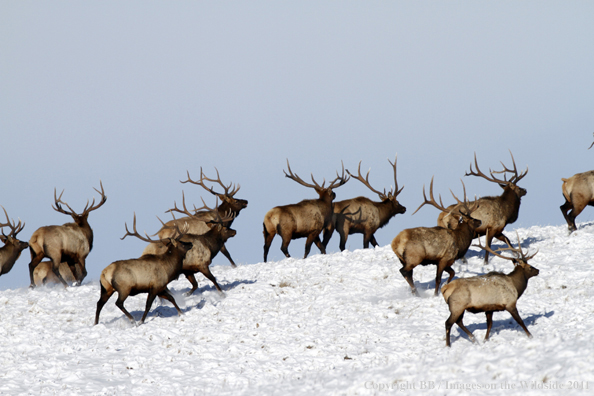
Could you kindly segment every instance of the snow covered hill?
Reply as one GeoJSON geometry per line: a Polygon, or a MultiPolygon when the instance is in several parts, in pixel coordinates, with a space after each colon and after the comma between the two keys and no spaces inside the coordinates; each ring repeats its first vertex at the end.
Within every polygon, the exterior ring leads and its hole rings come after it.
{"type": "MultiPolygon", "coordinates": [[[[594,394],[594,304],[593,255],[594,224],[589,222],[569,237],[565,226],[534,227],[517,231],[529,252],[540,251],[530,263],[541,270],[539,276],[531,280],[517,307],[534,338],[529,339],[507,312],[495,313],[491,341],[482,342],[486,329],[485,314],[465,314],[465,324],[480,341],[474,345],[456,325],[452,330],[452,348],[446,348],[444,323],[450,313],[442,297],[432,298],[436,266],[418,267],[413,274],[422,296],[415,298],[399,272],[400,264],[389,247],[321,255],[237,267],[214,266],[212,270],[227,295],[221,298],[210,282],[200,276],[200,289],[191,297],[182,296],[191,284],[183,277],[169,285],[184,313],[181,318],[167,301],[156,302],[144,325],[133,326],[111,300],[104,306],[98,326],[92,326],[100,287],[96,279],[74,288],[49,287],[0,291],[0,394],[195,395],[316,394],[493,394],[559,394],[594,394]]],[[[496,270],[511,272],[512,264],[496,257],[484,268],[478,248],[470,248],[468,265],[453,264],[458,278],[496,270]]],[[[139,320],[143,312],[146,294],[127,299],[126,308],[139,320]]]]}

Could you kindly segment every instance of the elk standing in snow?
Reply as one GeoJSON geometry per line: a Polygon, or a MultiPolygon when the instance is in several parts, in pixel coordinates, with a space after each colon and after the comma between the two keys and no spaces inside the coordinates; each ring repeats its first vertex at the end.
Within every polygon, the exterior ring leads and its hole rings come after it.
{"type": "MultiPolygon", "coordinates": [[[[33,274],[34,278],[34,282],[36,286],[52,285],[57,284],[61,284],[60,279],[54,274],[53,269],[53,263],[50,261],[43,261],[36,266],[33,274]]],[[[71,262],[70,264],[67,262],[62,262],[59,267],[59,271],[63,279],[69,284],[74,284],[76,280],[73,273],[70,268],[78,264],[71,262]]]]}
{"type": "MultiPolygon", "coordinates": [[[[473,239],[476,228],[480,226],[481,221],[474,218],[474,213],[479,205],[475,202],[470,208],[464,196],[463,207],[459,210],[462,220],[455,230],[438,226],[430,228],[420,227],[402,230],[394,239],[391,245],[392,249],[402,264],[400,271],[402,275],[409,284],[413,295],[419,296],[413,280],[413,269],[419,265],[437,264],[435,291],[434,295],[438,296],[443,270],[449,274],[448,283],[454,278],[455,273],[451,266],[455,261],[465,255],[473,239]]],[[[418,207],[417,212],[424,204],[429,204],[441,210],[445,210],[440,196],[440,205],[435,200],[433,194],[433,177],[430,186],[430,194],[431,200],[428,200],[425,194],[425,187],[423,187],[424,202],[418,207]]]]}
{"type": "MultiPolygon", "coordinates": [[[[235,198],[235,194],[239,191],[240,185],[233,185],[231,183],[227,186],[221,181],[218,170],[215,168],[217,175],[217,179],[212,179],[205,176],[201,167],[200,172],[200,178],[198,181],[192,180],[188,171],[188,180],[181,183],[191,183],[202,187],[217,197],[222,203],[217,209],[217,213],[210,211],[202,212],[199,216],[195,214],[185,217],[168,221],[158,234],[159,238],[164,239],[170,237],[173,233],[171,226],[177,225],[179,227],[187,223],[188,227],[188,234],[199,235],[209,232],[211,228],[209,222],[214,220],[218,217],[224,217],[228,218],[224,225],[225,227],[230,228],[234,220],[242,209],[246,208],[248,204],[247,200],[235,198]],[[217,183],[224,189],[224,193],[219,193],[214,191],[214,187],[208,187],[203,181],[217,183]]],[[[230,255],[224,243],[220,249],[221,253],[230,261],[232,267],[237,267],[230,255]]]]}
{"type": "MultiPolygon", "coordinates": [[[[474,160],[476,171],[474,171],[470,165],[470,173],[466,173],[466,176],[472,175],[481,177],[491,182],[496,183],[503,189],[503,193],[499,196],[493,196],[483,197],[478,199],[479,207],[473,214],[474,218],[481,220],[482,225],[475,230],[477,237],[486,235],[486,246],[490,248],[492,239],[494,237],[510,245],[509,239],[503,234],[504,226],[514,223],[518,217],[521,199],[527,193],[526,189],[517,186],[517,183],[527,175],[528,167],[523,173],[519,174],[512,154],[513,169],[509,169],[502,163],[503,167],[503,171],[490,171],[490,177],[484,174],[479,168],[475,152],[474,160]],[[498,173],[512,173],[513,175],[508,181],[506,177],[502,179],[495,176],[498,173]]],[[[454,229],[459,221],[459,213],[458,209],[461,204],[457,203],[446,208],[438,217],[438,225],[454,229]]],[[[488,263],[489,251],[485,251],[484,264],[488,263]]]]}
{"type": "Polygon", "coordinates": [[[385,188],[383,193],[373,188],[369,182],[369,171],[364,179],[361,173],[361,162],[359,163],[358,172],[358,176],[354,176],[347,170],[350,176],[358,180],[379,196],[381,202],[375,202],[365,197],[360,197],[334,202],[334,212],[332,221],[324,231],[322,244],[326,247],[335,229],[338,233],[340,237],[340,242],[339,246],[341,251],[346,250],[346,242],[349,235],[357,233],[363,234],[363,247],[368,249],[370,242],[375,248],[378,244],[373,234],[380,228],[384,226],[397,214],[405,213],[406,208],[399,203],[397,198],[404,186],[398,190],[396,171],[396,158],[394,163],[388,160],[392,166],[394,174],[395,188],[386,193],[385,188]],[[344,213],[348,206],[349,211],[354,211],[360,213],[359,218],[364,220],[353,221],[353,218],[344,213]]]}
{"type": "Polygon", "coordinates": [[[472,313],[486,312],[487,330],[485,337],[485,342],[489,337],[492,324],[493,312],[506,310],[510,313],[517,323],[521,326],[528,336],[532,337],[519,314],[516,307],[517,301],[525,291],[529,278],[539,275],[539,270],[528,264],[528,260],[534,257],[536,253],[530,256],[525,256],[521,249],[520,242],[518,236],[518,248],[514,249],[509,243],[508,248],[498,249],[498,251],[507,250],[512,252],[516,257],[503,256],[487,247],[480,246],[480,239],[478,246],[501,258],[512,261],[515,265],[514,270],[508,274],[497,272],[491,272],[485,275],[467,278],[457,279],[443,286],[442,293],[451,313],[445,324],[446,330],[446,346],[450,347],[450,334],[451,328],[455,322],[468,336],[472,342],[476,342],[474,336],[462,323],[465,310],[472,313]]]}
{"type": "Polygon", "coordinates": [[[11,222],[5,209],[2,207],[6,216],[7,223],[0,223],[0,229],[4,227],[9,227],[12,231],[6,236],[3,229],[0,239],[5,245],[0,250],[0,276],[9,272],[13,267],[21,252],[29,246],[27,242],[24,242],[17,239],[17,234],[23,230],[25,224],[19,220],[18,225],[13,221],[11,222]]]}
{"type": "Polygon", "coordinates": [[[562,191],[565,199],[565,203],[560,208],[565,219],[570,233],[576,230],[575,218],[583,211],[586,206],[594,206],[594,171],[587,171],[589,172],[578,173],[567,179],[563,178],[562,191]]]}
{"type": "MultiPolygon", "coordinates": [[[[203,215],[206,212],[198,212],[203,209],[207,209],[207,215],[215,218],[206,222],[210,231],[200,235],[194,235],[189,232],[181,238],[181,241],[193,243],[193,247],[186,255],[184,259],[182,272],[192,285],[191,290],[186,294],[191,296],[198,287],[194,274],[200,272],[213,283],[217,290],[221,293],[223,292],[209,268],[212,261],[228,239],[236,235],[236,231],[232,229],[227,225],[231,222],[233,215],[229,213],[222,218],[217,206],[214,210],[209,208],[205,205],[201,208],[195,210],[195,214],[193,214],[187,209],[184,198],[183,203],[183,210],[176,207],[172,211],[183,213],[187,215],[186,219],[191,219],[195,216],[203,215]]],[[[143,255],[150,254],[162,254],[168,248],[161,242],[149,244],[143,252],[143,255]]]]}
{"type": "Polygon", "coordinates": [[[327,252],[318,235],[332,222],[333,208],[333,201],[336,196],[333,189],[343,185],[350,179],[344,175],[344,165],[342,169],[342,176],[338,176],[325,188],[325,181],[320,186],[311,175],[313,184],[307,183],[291,171],[288,159],[287,161],[289,175],[285,171],[285,176],[306,187],[313,188],[318,194],[320,198],[304,200],[296,204],[275,207],[266,213],[263,224],[264,244],[264,262],[266,262],[270,246],[275,235],[279,234],[282,239],[281,251],[289,258],[288,246],[291,240],[306,237],[304,258],[307,257],[314,242],[323,255],[327,252]]]}
{"type": "Polygon", "coordinates": [[[61,226],[47,226],[41,227],[34,232],[30,239],[29,244],[31,255],[31,261],[29,265],[31,288],[35,287],[34,277],[33,273],[36,267],[44,257],[50,258],[53,264],[52,270],[63,285],[67,287],[67,283],[62,277],[59,271],[60,262],[78,263],[71,268],[79,285],[87,274],[85,263],[86,258],[93,247],[93,232],[88,222],[88,217],[90,212],[99,208],[107,201],[101,181],[100,183],[101,191],[94,189],[102,196],[100,201],[96,206],[94,198],[90,206],[88,201],[81,214],[77,214],[69,205],[61,200],[63,191],[58,198],[54,190],[55,206],[52,206],[55,211],[72,216],[74,222],[65,224],[61,226]],[[66,206],[68,210],[63,209],[62,205],[66,206]]]}
{"type": "Polygon", "coordinates": [[[98,322],[100,313],[103,307],[116,290],[118,294],[118,298],[115,304],[134,324],[135,321],[131,314],[124,308],[124,302],[129,295],[136,295],[140,293],[148,293],[145,310],[140,323],[143,323],[156,297],[164,298],[172,303],[181,316],[181,311],[167,287],[170,282],[178,278],[183,266],[183,260],[187,253],[192,247],[192,243],[181,241],[187,230],[180,231],[177,227],[175,237],[158,241],[139,235],[136,229],[136,218],[134,214],[133,234],[129,231],[126,224],[126,233],[122,239],[129,235],[134,236],[146,242],[153,243],[159,242],[166,246],[165,252],[160,254],[146,254],[136,259],[122,260],[111,263],[102,272],[100,277],[101,293],[100,298],[97,303],[97,307],[95,319],[95,326],[98,322]]]}

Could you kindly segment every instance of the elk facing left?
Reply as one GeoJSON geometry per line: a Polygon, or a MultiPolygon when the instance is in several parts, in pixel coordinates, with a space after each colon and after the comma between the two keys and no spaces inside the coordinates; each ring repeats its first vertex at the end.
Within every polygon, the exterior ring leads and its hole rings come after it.
{"type": "Polygon", "coordinates": [[[22,251],[29,246],[27,242],[24,242],[17,239],[17,234],[23,229],[25,224],[19,220],[18,224],[10,220],[6,211],[3,206],[4,213],[6,214],[7,223],[0,223],[0,229],[2,229],[2,234],[0,238],[5,245],[0,250],[0,275],[6,274],[11,270],[22,251]],[[12,230],[8,235],[4,234],[3,227],[8,227],[12,230]]]}
{"type": "Polygon", "coordinates": [[[38,264],[46,257],[52,261],[52,271],[64,286],[68,285],[59,272],[60,262],[75,263],[70,267],[79,285],[87,274],[85,263],[86,258],[93,247],[93,232],[88,222],[89,214],[103,205],[107,198],[100,180],[100,190],[94,189],[101,195],[100,200],[96,205],[94,197],[89,206],[89,200],[81,213],[77,214],[66,202],[62,201],[63,190],[58,198],[54,189],[54,196],[55,206],[51,207],[58,212],[71,216],[74,222],[58,226],[46,226],[38,228],[33,234],[28,242],[31,254],[31,261],[29,265],[31,288],[35,288],[34,271],[38,264]]]}

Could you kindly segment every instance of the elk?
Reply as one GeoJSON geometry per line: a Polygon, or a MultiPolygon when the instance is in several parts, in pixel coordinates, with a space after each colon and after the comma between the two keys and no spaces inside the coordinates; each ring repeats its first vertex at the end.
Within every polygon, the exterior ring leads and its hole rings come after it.
{"type": "Polygon", "coordinates": [[[24,242],[17,239],[17,235],[24,228],[25,224],[20,222],[20,218],[17,225],[14,220],[11,221],[4,207],[2,207],[6,216],[7,223],[0,223],[0,228],[3,230],[0,239],[5,245],[0,250],[0,276],[9,272],[13,267],[16,261],[20,256],[21,252],[29,246],[27,242],[24,242]],[[4,234],[3,227],[9,227],[11,230],[8,235],[4,234]]]}
{"type": "MultiPolygon", "coordinates": [[[[233,215],[229,213],[222,218],[217,206],[214,210],[209,208],[204,204],[203,208],[195,209],[195,213],[202,209],[207,209],[215,218],[206,222],[209,231],[201,235],[196,235],[189,233],[182,237],[181,241],[193,243],[193,247],[186,255],[183,261],[183,265],[182,272],[191,284],[192,288],[186,295],[192,295],[198,287],[194,274],[200,272],[213,283],[216,289],[222,294],[223,292],[209,268],[214,258],[222,248],[227,240],[236,235],[236,231],[232,229],[227,225],[231,222],[233,215]]],[[[161,254],[165,252],[167,248],[163,243],[151,243],[144,250],[143,255],[150,254],[161,254]]],[[[176,207],[172,211],[180,212],[186,214],[190,220],[197,215],[192,213],[187,209],[184,198],[183,203],[183,210],[176,207]]]]}
{"type": "Polygon", "coordinates": [[[567,179],[562,178],[562,192],[566,202],[560,206],[563,215],[568,225],[568,228],[570,233],[576,230],[575,218],[583,211],[586,206],[594,206],[594,171],[587,171],[589,172],[578,173],[567,179]]]}
{"type": "Polygon", "coordinates": [[[484,341],[488,341],[492,324],[493,312],[506,310],[524,330],[528,337],[532,337],[519,314],[516,307],[517,301],[525,291],[529,279],[539,274],[539,270],[528,264],[528,260],[534,257],[537,252],[527,257],[522,251],[518,236],[518,249],[513,248],[509,243],[507,248],[498,249],[497,251],[511,251],[514,257],[504,256],[486,246],[480,245],[480,238],[478,246],[501,258],[512,261],[515,266],[514,270],[508,274],[493,272],[479,276],[457,279],[447,284],[442,287],[442,294],[450,310],[450,315],[445,323],[446,333],[446,346],[450,347],[450,334],[451,328],[455,322],[469,337],[471,341],[475,343],[475,338],[462,322],[465,311],[476,313],[485,312],[487,322],[487,330],[484,341]]]}
{"type": "Polygon", "coordinates": [[[187,226],[182,231],[176,227],[175,237],[157,240],[151,240],[147,234],[145,238],[136,231],[136,217],[134,213],[133,234],[129,231],[126,223],[126,234],[121,238],[122,240],[127,236],[134,236],[146,242],[153,243],[161,242],[166,248],[161,254],[146,254],[136,259],[132,259],[116,261],[107,266],[102,272],[100,277],[101,293],[98,301],[94,325],[98,324],[100,312],[114,292],[118,291],[118,297],[115,304],[130,320],[134,324],[136,323],[133,317],[124,307],[124,302],[128,296],[143,293],[148,293],[145,310],[140,323],[143,323],[157,295],[171,302],[177,310],[178,314],[182,316],[182,312],[167,287],[170,282],[178,278],[183,266],[183,261],[187,253],[192,247],[192,243],[181,240],[187,231],[187,226]]]}
{"type": "Polygon", "coordinates": [[[323,255],[327,252],[318,235],[332,222],[333,208],[333,201],[336,196],[333,189],[343,185],[350,179],[344,175],[344,164],[342,168],[342,175],[337,177],[325,188],[325,179],[321,186],[316,182],[312,173],[311,177],[313,184],[308,183],[292,172],[287,158],[288,175],[283,169],[285,176],[306,187],[313,188],[319,195],[319,199],[308,199],[295,204],[274,207],[266,213],[263,223],[264,245],[264,262],[266,262],[270,246],[275,235],[279,234],[282,239],[281,251],[289,258],[288,246],[291,240],[306,237],[304,259],[308,256],[313,242],[317,245],[323,255]]]}
{"type": "MultiPolygon", "coordinates": [[[[40,286],[57,284],[61,284],[60,279],[54,274],[53,269],[53,263],[50,261],[42,261],[35,269],[33,274],[34,278],[34,282],[36,286],[40,286]]],[[[70,268],[71,264],[72,266],[77,265],[74,263],[62,262],[59,267],[59,271],[63,279],[69,284],[73,284],[76,282],[76,278],[70,268]]]]}
{"type": "MultiPolygon", "coordinates": [[[[503,193],[499,196],[493,196],[483,197],[478,199],[479,207],[473,214],[475,218],[481,220],[482,225],[475,230],[477,237],[486,235],[486,246],[490,248],[493,237],[508,244],[509,240],[503,233],[505,225],[514,223],[518,217],[521,199],[527,193],[526,189],[520,187],[516,184],[527,175],[528,168],[519,175],[514,158],[510,151],[513,165],[513,169],[510,169],[503,164],[503,171],[493,171],[489,170],[490,176],[485,175],[479,168],[475,152],[474,161],[476,172],[470,164],[470,172],[465,174],[465,176],[479,176],[491,182],[499,184],[503,189],[503,193]],[[513,175],[508,181],[504,173],[512,173],[513,175]],[[504,174],[504,179],[496,177],[495,174],[500,174],[504,174]]],[[[450,206],[438,216],[438,225],[450,228],[455,228],[459,220],[458,209],[462,203],[458,203],[450,206]]],[[[489,251],[485,249],[484,264],[488,264],[489,251]]]]}
{"type": "MultiPolygon", "coordinates": [[[[167,238],[171,236],[173,231],[170,227],[174,225],[180,226],[187,223],[189,228],[187,233],[195,235],[200,235],[208,232],[212,228],[208,223],[218,217],[224,217],[228,218],[224,225],[225,227],[229,228],[234,220],[242,209],[246,208],[248,204],[248,200],[239,199],[234,197],[240,188],[240,185],[234,185],[231,183],[227,186],[221,181],[218,169],[215,168],[217,175],[217,179],[212,179],[205,176],[201,167],[200,170],[200,178],[198,181],[192,180],[188,170],[187,174],[188,178],[186,181],[181,181],[181,183],[190,183],[201,186],[222,201],[221,205],[217,207],[217,214],[213,211],[207,211],[198,216],[196,214],[177,219],[172,220],[166,223],[164,227],[159,231],[158,236],[161,238],[167,238]],[[208,187],[204,181],[217,183],[223,188],[224,193],[215,192],[213,187],[208,187]]],[[[220,249],[221,252],[230,262],[235,269],[236,265],[226,247],[224,243],[220,249]]]]}
{"type": "MultiPolygon", "coordinates": [[[[481,221],[473,217],[478,206],[476,202],[469,206],[465,196],[462,208],[458,209],[462,219],[457,228],[453,229],[438,226],[430,228],[426,227],[420,227],[402,230],[394,239],[391,244],[392,249],[402,264],[400,271],[402,275],[409,284],[413,295],[419,296],[413,280],[413,269],[419,265],[437,264],[435,292],[434,296],[438,296],[443,270],[449,274],[448,283],[453,279],[455,273],[451,266],[455,261],[465,255],[471,243],[476,229],[481,225],[481,221]]],[[[433,177],[430,186],[430,201],[426,196],[424,186],[423,191],[424,201],[415,212],[416,213],[424,204],[429,204],[441,210],[446,210],[440,197],[440,205],[436,202],[433,193],[433,177]]]]}
{"type": "Polygon", "coordinates": [[[89,200],[81,214],[77,214],[62,198],[63,190],[58,198],[54,189],[55,206],[51,207],[59,213],[70,215],[75,222],[67,223],[61,226],[46,226],[38,228],[33,234],[28,242],[31,254],[31,261],[29,265],[31,288],[35,287],[34,277],[33,273],[38,264],[46,257],[52,260],[53,266],[52,270],[63,285],[67,287],[67,283],[60,274],[59,267],[61,262],[76,263],[71,269],[75,275],[76,281],[80,284],[87,274],[85,263],[86,258],[93,247],[93,232],[88,222],[89,214],[103,205],[107,199],[101,181],[100,184],[101,191],[95,189],[102,197],[97,205],[94,198],[89,207],[89,200]],[[63,209],[62,205],[66,206],[68,210],[63,209]]]}
{"type": "Polygon", "coordinates": [[[393,168],[394,176],[395,188],[386,193],[385,188],[383,193],[375,189],[370,185],[369,178],[369,171],[364,179],[361,173],[361,162],[359,163],[358,172],[358,176],[353,176],[347,169],[347,173],[353,178],[358,180],[379,196],[381,202],[375,202],[365,197],[361,197],[334,202],[334,212],[332,221],[324,231],[322,245],[326,247],[335,229],[336,229],[340,237],[340,241],[339,246],[341,251],[345,251],[348,235],[358,233],[363,234],[363,248],[369,248],[370,242],[375,248],[378,244],[374,235],[377,230],[383,227],[397,214],[404,214],[407,209],[397,201],[397,197],[404,187],[398,189],[396,170],[397,156],[393,164],[389,159],[388,161],[393,168]],[[359,218],[365,220],[353,221],[352,218],[344,213],[347,208],[352,211],[360,212],[359,218]]]}

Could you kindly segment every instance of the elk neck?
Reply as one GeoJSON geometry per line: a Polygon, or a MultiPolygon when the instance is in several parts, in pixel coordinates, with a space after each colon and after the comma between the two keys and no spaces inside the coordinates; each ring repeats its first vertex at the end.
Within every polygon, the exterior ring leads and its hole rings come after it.
{"type": "Polygon", "coordinates": [[[516,221],[518,217],[519,213],[519,209],[521,200],[521,197],[517,195],[511,187],[506,186],[501,196],[502,206],[508,220],[508,225],[516,221]]]}
{"type": "Polygon", "coordinates": [[[520,265],[516,265],[513,271],[507,275],[511,280],[518,293],[518,298],[523,294],[527,287],[528,278],[524,270],[520,265]]]}
{"type": "Polygon", "coordinates": [[[406,213],[406,208],[401,205],[396,201],[392,201],[391,199],[386,199],[379,202],[373,202],[374,206],[378,209],[379,217],[379,226],[380,228],[384,226],[397,214],[406,213]]]}

